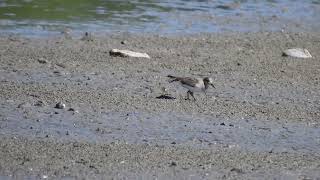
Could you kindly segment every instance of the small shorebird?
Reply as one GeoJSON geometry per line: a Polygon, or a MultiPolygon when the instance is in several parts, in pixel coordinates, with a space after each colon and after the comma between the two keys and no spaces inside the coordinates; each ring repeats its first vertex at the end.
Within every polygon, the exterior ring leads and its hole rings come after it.
{"type": "Polygon", "coordinates": [[[205,92],[208,88],[210,84],[213,88],[215,88],[212,78],[204,77],[206,78],[200,78],[182,77],[178,77],[170,75],[166,76],[169,77],[171,79],[169,83],[177,81],[185,88],[188,89],[187,94],[187,100],[190,100],[190,94],[193,98],[195,102],[196,100],[193,94],[195,93],[193,92],[205,92]]]}

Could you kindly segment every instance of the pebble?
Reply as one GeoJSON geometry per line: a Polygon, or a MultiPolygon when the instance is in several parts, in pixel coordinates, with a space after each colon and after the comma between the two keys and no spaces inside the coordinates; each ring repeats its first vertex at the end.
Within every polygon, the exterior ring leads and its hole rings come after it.
{"type": "Polygon", "coordinates": [[[170,164],[171,168],[173,166],[177,166],[177,163],[175,162],[171,162],[170,164]]]}
{"type": "Polygon", "coordinates": [[[73,108],[69,108],[68,111],[77,111],[73,108]]]}
{"type": "Polygon", "coordinates": [[[73,108],[69,108],[68,111],[72,111],[74,115],[75,114],[80,112],[79,111],[73,108]]]}
{"type": "Polygon", "coordinates": [[[56,104],[55,107],[55,108],[60,109],[64,109],[66,105],[64,103],[60,102],[56,104]]]}
{"type": "Polygon", "coordinates": [[[157,96],[156,99],[175,99],[177,98],[167,95],[159,95],[161,96],[157,96]]]}
{"type": "Polygon", "coordinates": [[[123,45],[128,43],[126,42],[128,41],[123,40],[125,41],[121,41],[121,45],[122,43],[123,45]]]}
{"type": "Polygon", "coordinates": [[[243,173],[242,169],[234,168],[233,168],[229,171],[239,173],[243,173]]]}
{"type": "Polygon", "coordinates": [[[43,58],[39,58],[38,61],[39,63],[43,64],[47,64],[49,62],[47,60],[43,58]]]}
{"type": "Polygon", "coordinates": [[[289,56],[299,58],[312,58],[312,56],[308,50],[306,49],[298,48],[294,48],[292,49],[288,49],[284,51],[283,52],[283,56],[289,56]]]}

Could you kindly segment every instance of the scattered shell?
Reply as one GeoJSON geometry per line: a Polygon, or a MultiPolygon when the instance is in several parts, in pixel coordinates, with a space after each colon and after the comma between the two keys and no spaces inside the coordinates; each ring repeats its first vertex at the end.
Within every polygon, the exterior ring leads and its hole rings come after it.
{"type": "Polygon", "coordinates": [[[297,48],[291,48],[293,49],[288,49],[284,51],[283,52],[283,56],[288,56],[300,58],[312,58],[312,56],[307,49],[297,48]]]}
{"type": "Polygon", "coordinates": [[[145,53],[135,52],[127,50],[112,49],[109,53],[111,57],[112,56],[128,57],[137,57],[146,58],[150,59],[150,56],[149,55],[145,53]]]}
{"type": "Polygon", "coordinates": [[[60,102],[56,104],[55,108],[60,109],[64,109],[66,106],[64,103],[60,102]]]}

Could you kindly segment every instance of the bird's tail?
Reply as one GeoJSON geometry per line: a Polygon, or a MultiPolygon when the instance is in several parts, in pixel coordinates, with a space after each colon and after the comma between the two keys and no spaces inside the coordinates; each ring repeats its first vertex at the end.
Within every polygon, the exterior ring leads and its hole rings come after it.
{"type": "Polygon", "coordinates": [[[169,81],[171,83],[175,81],[179,81],[179,78],[175,76],[170,75],[166,76],[172,79],[169,81]]]}

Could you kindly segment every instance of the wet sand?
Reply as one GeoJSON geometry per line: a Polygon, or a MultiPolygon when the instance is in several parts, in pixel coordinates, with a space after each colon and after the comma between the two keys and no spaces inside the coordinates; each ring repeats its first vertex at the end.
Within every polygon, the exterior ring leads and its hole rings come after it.
{"type": "Polygon", "coordinates": [[[320,177],[320,76],[320,33],[263,33],[201,34],[202,35],[164,37],[153,35],[137,35],[125,34],[96,37],[91,41],[58,37],[47,39],[30,39],[19,37],[0,37],[0,44],[0,170],[1,178],[25,178],[36,179],[49,177],[62,179],[113,177],[117,179],[169,179],[271,179],[299,179],[320,177]],[[215,89],[209,89],[206,95],[196,93],[197,103],[185,100],[186,91],[175,84],[168,83],[168,74],[183,76],[211,76],[214,80],[215,89]],[[108,52],[113,48],[149,53],[152,59],[111,57],[108,52]],[[296,47],[307,48],[314,58],[300,59],[282,56],[282,50],[296,47]],[[162,93],[163,87],[174,99],[157,99],[162,93]],[[53,108],[59,101],[67,104],[65,109],[53,108]]]}

